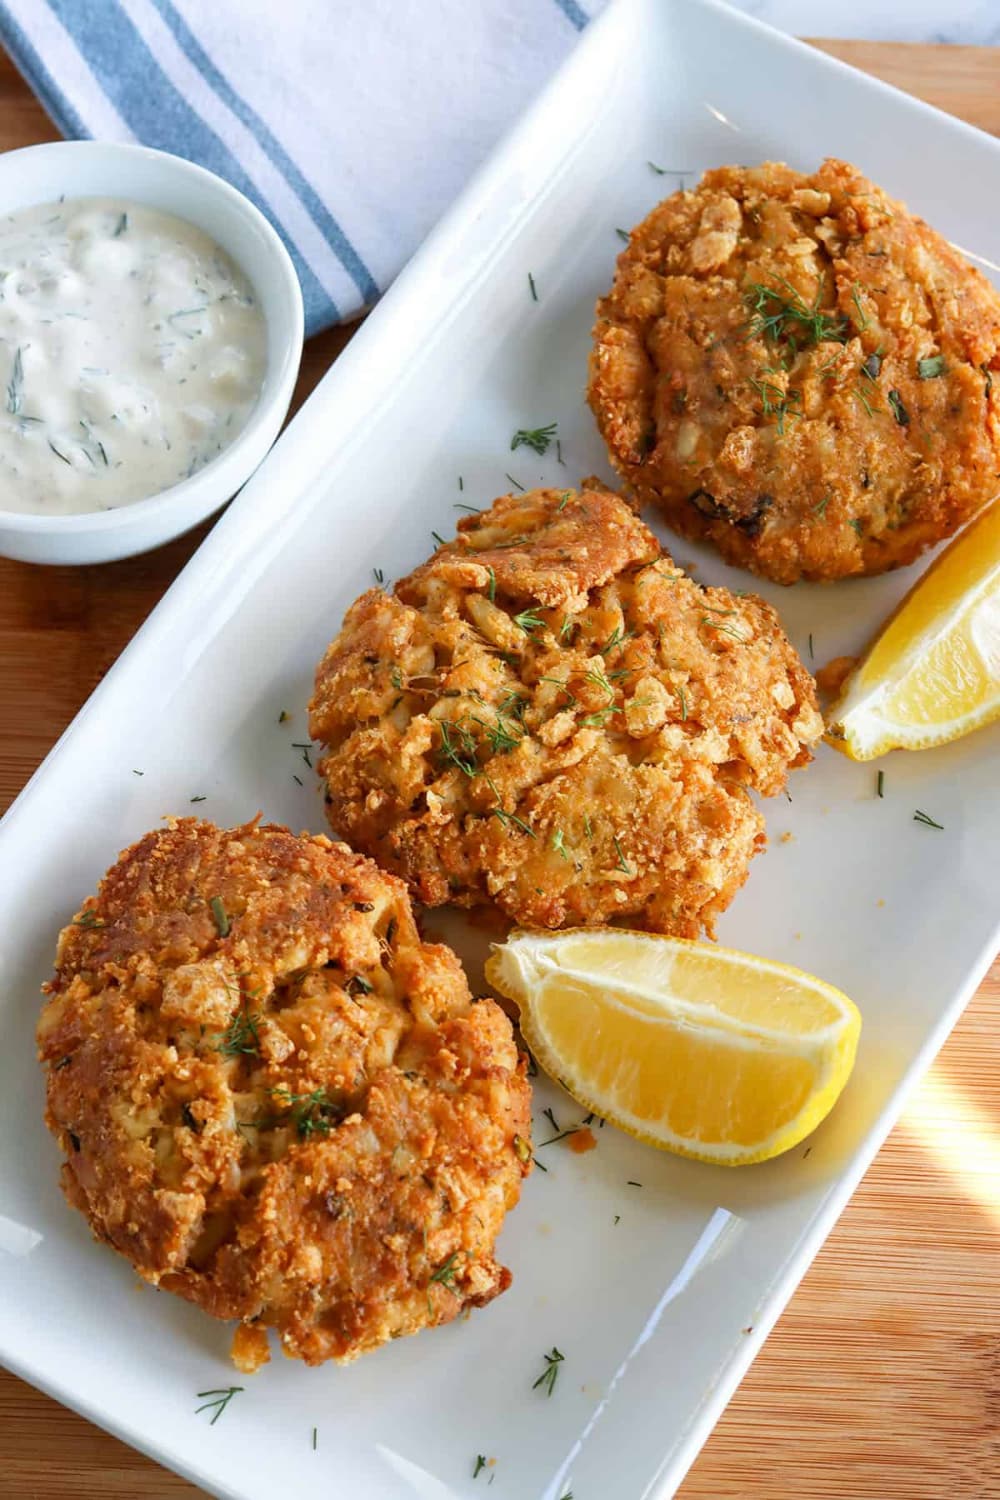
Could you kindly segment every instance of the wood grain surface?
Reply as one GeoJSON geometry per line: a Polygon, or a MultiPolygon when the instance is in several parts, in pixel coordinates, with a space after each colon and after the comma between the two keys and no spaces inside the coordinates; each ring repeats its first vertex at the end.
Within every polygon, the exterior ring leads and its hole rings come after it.
{"type": "MultiPolygon", "coordinates": [[[[679,1492],[686,1500],[1000,1500],[1000,964],[981,989],[901,1123],[883,1149],[679,1492]]],[[[202,539],[203,529],[148,556],[102,567],[46,569],[0,560],[0,810],[7,806],[202,539]]],[[[0,1372],[0,1498],[18,1500],[192,1500],[201,1493],[9,1375],[0,1372]]],[[[823,48],[1000,135],[1000,50],[822,41],[823,48]]],[[[0,150],[54,138],[52,126],[6,59],[0,53],[0,150]]],[[[308,345],[297,397],[302,400],[350,335],[339,329],[308,345]]]]}

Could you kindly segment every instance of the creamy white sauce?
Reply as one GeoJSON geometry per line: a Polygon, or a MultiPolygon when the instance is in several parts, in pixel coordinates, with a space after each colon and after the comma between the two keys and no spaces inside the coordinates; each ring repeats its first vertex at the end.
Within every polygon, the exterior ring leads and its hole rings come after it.
{"type": "Polygon", "coordinates": [[[266,328],[249,282],[220,247],[199,229],[177,217],[125,201],[89,197],[38,206],[0,218],[0,510],[52,515],[108,510],[154,494],[197,472],[233,441],[245,425],[259,395],[266,367],[266,328]]]}

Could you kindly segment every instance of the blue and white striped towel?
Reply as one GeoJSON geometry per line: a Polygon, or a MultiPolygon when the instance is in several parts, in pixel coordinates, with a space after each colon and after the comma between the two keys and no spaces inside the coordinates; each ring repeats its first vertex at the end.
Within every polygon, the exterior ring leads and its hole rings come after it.
{"type": "Polygon", "coordinates": [[[61,130],[68,136],[142,142],[197,161],[225,177],[255,201],[281,232],[294,258],[303,288],[308,332],[355,315],[385,289],[497,138],[544,82],[604,0],[221,0],[0,0],[0,36],[61,130]]]}

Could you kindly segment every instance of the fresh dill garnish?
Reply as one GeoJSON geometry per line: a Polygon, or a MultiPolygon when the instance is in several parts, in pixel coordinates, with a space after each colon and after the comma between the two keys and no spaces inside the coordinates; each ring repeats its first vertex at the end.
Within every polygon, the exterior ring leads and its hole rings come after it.
{"type": "Polygon", "coordinates": [[[390,681],[393,688],[397,691],[402,691],[404,684],[402,675],[399,666],[395,665],[391,668],[390,675],[390,681]]]}
{"type": "Polygon", "coordinates": [[[496,816],[504,826],[512,824],[533,839],[537,836],[529,825],[516,815],[505,810],[502,805],[502,800],[495,784],[489,775],[485,774],[486,783],[497,800],[497,805],[490,810],[490,816],[496,816]]]}
{"type": "Polygon", "coordinates": [[[820,306],[824,290],[824,281],[820,281],[812,304],[807,304],[791,283],[779,276],[775,286],[756,282],[750,283],[743,294],[750,316],[749,333],[786,346],[792,355],[803,349],[825,342],[845,343],[850,331],[847,322],[839,313],[834,315],[823,311],[820,306]]]}
{"type": "Polygon", "coordinates": [[[128,228],[128,216],[127,212],[122,212],[119,217],[111,237],[116,238],[120,237],[128,228]]]}
{"type": "Polygon", "coordinates": [[[992,390],[993,382],[992,373],[987,365],[983,364],[979,367],[985,378],[984,393],[984,398],[988,399],[992,390]]]}
{"type": "Polygon", "coordinates": [[[487,1465],[487,1460],[485,1456],[481,1454],[476,1454],[475,1464],[472,1477],[477,1478],[479,1474],[487,1465]]]}
{"type": "Polygon", "coordinates": [[[786,391],[772,381],[751,377],[749,381],[750,386],[760,397],[763,417],[777,417],[777,431],[780,437],[784,435],[786,418],[802,415],[794,408],[801,403],[801,397],[798,391],[790,389],[786,391]]]}
{"type": "Polygon", "coordinates": [[[438,753],[441,759],[449,761],[470,778],[476,775],[478,770],[476,755],[477,746],[474,736],[461,725],[445,720],[438,720],[438,726],[442,742],[438,753]]]}
{"type": "Polygon", "coordinates": [[[230,921],[221,896],[216,895],[210,899],[209,904],[219,936],[224,938],[230,934],[230,921]]]}
{"type": "Polygon", "coordinates": [[[630,236],[628,232],[618,226],[615,231],[616,235],[627,245],[630,241],[630,236]]]}
{"type": "Polygon", "coordinates": [[[307,767],[312,768],[312,763],[309,752],[311,748],[311,742],[291,742],[292,748],[298,748],[302,753],[302,758],[307,767]]]}
{"type": "Polygon", "coordinates": [[[352,985],[365,994],[372,994],[373,987],[372,983],[364,976],[356,972],[349,978],[344,986],[348,993],[352,993],[352,985]]]}
{"type": "Polygon", "coordinates": [[[536,285],[533,275],[529,272],[527,275],[531,297],[534,302],[539,302],[536,285]]]}
{"type": "Polygon", "coordinates": [[[583,726],[602,727],[606,724],[608,718],[614,715],[619,711],[614,703],[594,711],[584,716],[580,721],[583,726]]]}
{"type": "Polygon", "coordinates": [[[296,774],[292,772],[292,778],[300,787],[304,786],[302,779],[296,774]]]}
{"type": "Polygon", "coordinates": [[[460,491],[464,491],[464,481],[463,476],[459,475],[458,478],[458,487],[460,491]]]}
{"type": "Polygon", "coordinates": [[[526,610],[513,617],[513,622],[525,633],[530,635],[535,630],[544,628],[545,622],[542,618],[528,610],[526,610]]]}
{"type": "Polygon", "coordinates": [[[859,384],[854,390],[854,394],[861,403],[865,410],[869,418],[873,417],[875,413],[871,403],[866,393],[859,384]]]}
{"type": "Polygon", "coordinates": [[[916,810],[913,816],[913,820],[928,826],[939,830],[943,830],[944,826],[936,821],[926,813],[920,810],[916,810]]]}
{"type": "Polygon", "coordinates": [[[551,839],[551,846],[564,860],[569,861],[570,857],[565,845],[565,833],[560,827],[553,832],[551,839]]]}
{"type": "Polygon", "coordinates": [[[204,802],[207,799],[205,795],[198,795],[190,797],[189,802],[193,804],[204,802]]]}
{"type": "Polygon", "coordinates": [[[578,623],[570,616],[565,616],[559,631],[559,639],[562,640],[566,639],[578,623]]]}
{"type": "Polygon", "coordinates": [[[78,918],[74,919],[72,924],[85,929],[103,928],[106,924],[104,921],[97,917],[93,910],[85,910],[78,918]]]}
{"type": "Polygon", "coordinates": [[[203,1404],[196,1409],[195,1414],[207,1409],[214,1409],[214,1414],[211,1419],[210,1425],[214,1425],[225,1410],[235,1394],[242,1392],[246,1388],[238,1386],[204,1391],[197,1393],[197,1399],[201,1400],[203,1404]]]}
{"type": "Polygon", "coordinates": [[[380,587],[384,584],[384,572],[379,568],[373,568],[372,571],[377,585],[380,587]]]}
{"type": "Polygon", "coordinates": [[[593,828],[589,814],[584,816],[583,827],[585,836],[589,841],[593,841],[593,828]]]}
{"type": "Polygon", "coordinates": [[[17,415],[21,410],[23,395],[23,375],[22,350],[18,345],[14,357],[11,377],[7,386],[7,399],[6,408],[9,414],[17,415]]]}
{"type": "Polygon", "coordinates": [[[251,1013],[244,1001],[238,1010],[234,1013],[226,1030],[220,1034],[215,1050],[224,1056],[252,1055],[261,1057],[257,1024],[261,1018],[259,1014],[251,1013]]]}
{"type": "Polygon", "coordinates": [[[606,655],[613,650],[621,647],[634,633],[630,631],[624,631],[620,625],[616,625],[605,644],[597,649],[601,655],[606,655]]]}
{"type": "Polygon", "coordinates": [[[731,625],[717,621],[712,619],[710,615],[706,615],[701,618],[700,624],[703,626],[708,626],[722,633],[726,634],[741,644],[746,644],[746,640],[739,631],[731,625]]]}
{"type": "Polygon", "coordinates": [[[457,508],[470,514],[477,514],[481,513],[481,508],[457,502],[453,504],[453,508],[457,508]]]}
{"type": "Polygon", "coordinates": [[[893,389],[888,392],[888,402],[898,425],[905,427],[910,424],[910,417],[898,390],[893,389]]]}
{"type": "Polygon", "coordinates": [[[440,1284],[450,1291],[455,1293],[456,1264],[462,1251],[456,1250],[429,1276],[429,1283],[436,1283],[440,1284]]]}
{"type": "Polygon", "coordinates": [[[678,684],[675,688],[675,691],[680,703],[681,709],[681,717],[682,721],[686,721],[688,716],[688,708],[685,693],[682,685],[678,684]]]}
{"type": "Polygon", "coordinates": [[[857,327],[858,332],[863,332],[869,327],[869,319],[861,303],[859,295],[859,288],[856,283],[852,291],[852,299],[858,316],[857,327]]]}
{"type": "Polygon", "coordinates": [[[317,1448],[317,1428],[314,1426],[312,1429],[312,1448],[314,1452],[317,1448]]]}
{"type": "Polygon", "coordinates": [[[132,774],[140,777],[144,776],[144,771],[137,769],[133,769],[132,774]]]}
{"type": "Polygon", "coordinates": [[[808,648],[810,660],[814,660],[813,635],[810,631],[808,638],[808,648]]]}
{"type": "Polygon", "coordinates": [[[487,570],[489,577],[489,584],[487,596],[490,602],[494,602],[496,595],[496,577],[495,572],[492,566],[488,566],[487,570]]]}
{"type": "Polygon", "coordinates": [[[560,1132],[561,1128],[554,1114],[554,1110],[550,1107],[543,1108],[543,1114],[548,1120],[554,1131],[560,1132]]]}
{"type": "Polygon", "coordinates": [[[509,473],[505,472],[505,476],[516,489],[523,493],[526,487],[521,484],[509,473]]]}
{"type": "Polygon", "coordinates": [[[532,1389],[543,1387],[546,1391],[547,1396],[551,1397],[555,1386],[559,1371],[559,1365],[564,1361],[564,1356],[554,1345],[551,1351],[543,1356],[546,1367],[540,1376],[533,1382],[532,1389]]]}
{"type": "Polygon", "coordinates": [[[280,724],[289,721],[290,716],[286,710],[280,710],[277,722],[280,724]]]}
{"type": "Polygon", "coordinates": [[[556,436],[557,423],[553,422],[545,426],[534,429],[518,429],[514,434],[509,448],[513,451],[522,446],[526,446],[539,455],[544,455],[548,450],[556,436]]]}
{"type": "Polygon", "coordinates": [[[639,1182],[634,1180],[627,1180],[626,1185],[632,1186],[638,1188],[642,1188],[643,1185],[639,1182]]]}
{"type": "Polygon", "coordinates": [[[473,721],[482,727],[491,750],[494,754],[505,754],[516,748],[521,742],[521,736],[511,732],[501,710],[497,709],[497,718],[492,724],[474,716],[473,721]]]}
{"type": "Polygon", "coordinates": [[[598,670],[590,669],[584,675],[586,680],[592,683],[607,695],[609,702],[613,702],[615,695],[615,691],[605,674],[598,670]]]}
{"type": "Polygon", "coordinates": [[[621,1216],[619,1214],[615,1214],[613,1221],[613,1223],[616,1227],[620,1220],[621,1216]]]}
{"type": "Polygon", "coordinates": [[[945,372],[946,364],[944,356],[940,354],[919,359],[917,363],[918,378],[922,381],[939,377],[945,372]]]}
{"type": "Polygon", "coordinates": [[[270,1091],[279,1103],[288,1105],[288,1115],[257,1122],[261,1128],[288,1123],[293,1123],[300,1139],[306,1139],[315,1134],[327,1135],[340,1118],[342,1113],[323,1087],[304,1095],[294,1094],[282,1085],[270,1091]]]}
{"type": "Polygon", "coordinates": [[[613,835],[613,841],[617,856],[618,868],[627,874],[633,873],[625,857],[618,835],[613,835]]]}
{"type": "Polygon", "coordinates": [[[563,492],[561,498],[559,506],[557,508],[557,513],[561,512],[564,509],[571,497],[572,492],[568,490],[563,492]]]}
{"type": "Polygon", "coordinates": [[[431,533],[433,539],[438,546],[443,546],[447,545],[445,541],[436,531],[432,530],[431,533]]]}
{"type": "Polygon", "coordinates": [[[58,458],[67,465],[72,466],[72,461],[56,445],[50,437],[48,440],[48,447],[55,455],[58,458]]]}
{"type": "Polygon", "coordinates": [[[878,798],[884,798],[884,782],[885,774],[883,770],[877,771],[876,788],[876,793],[878,798]]]}
{"type": "Polygon", "coordinates": [[[849,523],[856,533],[859,538],[863,536],[863,521],[859,518],[852,518],[849,523]]]}
{"type": "Polygon", "coordinates": [[[562,466],[566,466],[562,456],[561,446],[561,442],[557,437],[555,446],[556,448],[556,454],[557,462],[562,466]]]}
{"type": "Polygon", "coordinates": [[[651,160],[647,160],[647,166],[657,175],[668,175],[668,169],[665,169],[659,166],[651,160]]]}
{"type": "Polygon", "coordinates": [[[823,518],[831,497],[830,493],[826,493],[818,503],[812,507],[812,513],[823,518]]]}

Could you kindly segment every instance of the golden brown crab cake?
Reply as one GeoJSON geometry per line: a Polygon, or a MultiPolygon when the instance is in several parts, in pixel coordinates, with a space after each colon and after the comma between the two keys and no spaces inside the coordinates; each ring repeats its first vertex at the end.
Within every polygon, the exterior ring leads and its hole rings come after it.
{"type": "Polygon", "coordinates": [[[830,159],[808,176],[779,163],[710,170],[695,189],[668,197],[631,233],[609,294],[598,301],[588,398],[614,464],[640,502],[659,504],[670,525],[684,536],[712,541],[726,559],[781,583],[876,573],[905,564],[961,526],[996,493],[1000,452],[1000,297],[992,285],[937,233],[846,163],[830,159]]]}
{"type": "Polygon", "coordinates": [[[549,927],[623,919],[652,930],[692,937],[708,930],[745,879],[750,858],[764,843],[763,821],[749,793],[781,791],[789,768],[806,763],[822,729],[813,684],[766,602],[699,586],[683,574],[621,498],[600,486],[578,491],[538,490],[498,499],[488,511],[461,520],[457,537],[388,593],[372,589],[354,604],[318,669],[310,719],[311,735],[326,747],[320,764],[332,826],[406,880],[427,906],[493,904],[520,925],[549,927]]]}
{"type": "Polygon", "coordinates": [[[341,844],[256,822],[231,830],[184,818],[128,848],[60,938],[55,975],[38,1026],[40,1056],[47,1070],[48,1124],[66,1151],[63,1188],[99,1238],[126,1256],[145,1279],[195,1302],[217,1317],[240,1320],[232,1354],[246,1371],[267,1359],[267,1327],[277,1329],[285,1353],[311,1363],[349,1360],[383,1342],[448,1320],[504,1291],[511,1276],[494,1258],[494,1241],[530,1162],[530,1094],[508,1019],[492,1000],[473,1002],[459,961],[447,947],[420,942],[404,884],[341,844]]]}

